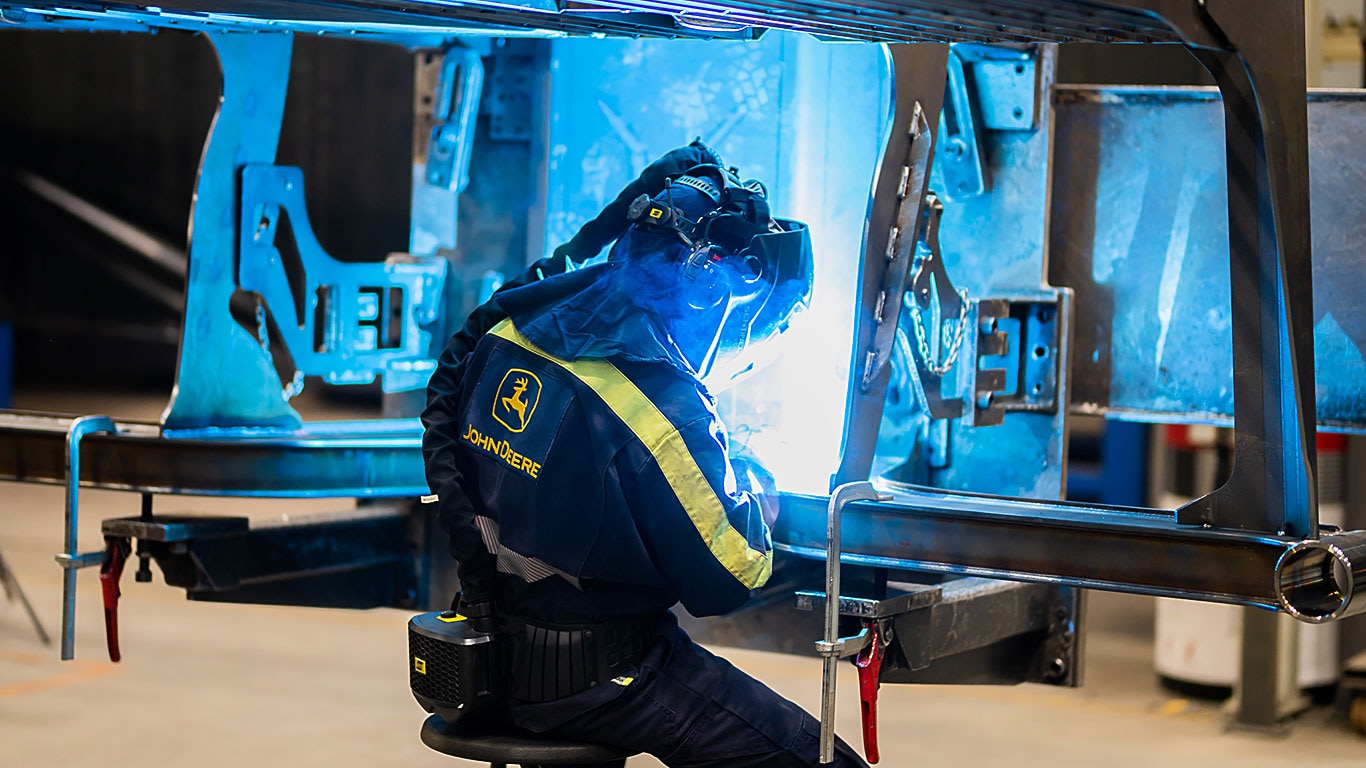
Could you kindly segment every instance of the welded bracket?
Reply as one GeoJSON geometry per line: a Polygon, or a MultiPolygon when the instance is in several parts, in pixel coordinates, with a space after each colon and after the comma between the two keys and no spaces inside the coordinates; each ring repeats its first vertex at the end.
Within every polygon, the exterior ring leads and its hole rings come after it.
{"type": "Polygon", "coordinates": [[[960,43],[953,46],[953,52],[967,68],[977,101],[980,128],[998,131],[1034,131],[1038,124],[1038,110],[1046,94],[1041,93],[1037,45],[1025,45],[960,43]]]}
{"type": "Polygon", "coordinates": [[[947,79],[939,137],[936,147],[937,180],[933,182],[943,199],[953,202],[977,198],[991,190],[991,178],[984,154],[983,131],[1031,131],[1036,129],[1041,92],[1036,45],[957,43],[951,46],[948,60],[947,79]]]}
{"type": "Polygon", "coordinates": [[[274,346],[278,366],[287,354],[294,372],[281,374],[282,381],[316,375],[333,384],[365,384],[380,376],[385,393],[424,387],[436,364],[432,354],[432,328],[439,320],[447,266],[445,258],[395,255],[380,263],[342,263],[327,254],[314,236],[305,208],[302,172],[296,168],[251,164],[243,169],[237,299],[255,308],[242,321],[264,347],[274,346]],[[277,336],[281,344],[269,344],[277,336]]]}
{"type": "Polygon", "coordinates": [[[274,361],[255,335],[235,322],[230,312],[236,281],[239,189],[240,169],[249,164],[274,162],[283,113],[292,49],[292,35],[285,33],[239,34],[212,32],[206,34],[218,56],[223,76],[222,98],[202,157],[192,210],[186,297],[175,388],[161,421],[166,429],[238,426],[298,428],[303,420],[288,403],[274,361]]]}
{"type": "Polygon", "coordinates": [[[889,45],[894,95],[883,156],[874,180],[865,233],[849,388],[845,415],[841,465],[832,480],[832,486],[869,478],[891,370],[888,364],[897,335],[902,297],[925,206],[932,152],[932,140],[943,97],[948,45],[889,45]]]}
{"type": "Polygon", "coordinates": [[[990,179],[983,157],[983,148],[979,131],[981,127],[977,101],[958,47],[953,46],[948,57],[947,77],[939,139],[936,145],[936,161],[944,183],[939,189],[946,200],[968,199],[982,195],[990,190],[990,179]]]}
{"type": "Polygon", "coordinates": [[[964,426],[982,427],[1002,424],[1006,411],[1055,412],[1059,406],[1059,379],[1064,375],[1066,326],[1071,292],[1065,289],[1046,289],[999,298],[969,299],[965,291],[955,290],[940,253],[939,228],[944,207],[934,194],[929,194],[908,289],[903,298],[906,311],[896,342],[910,374],[905,381],[921,409],[931,420],[961,418],[964,426]]]}
{"type": "Polygon", "coordinates": [[[1068,328],[1072,292],[1067,289],[1044,289],[1005,297],[984,298],[973,301],[968,315],[973,331],[969,333],[961,355],[967,362],[958,369],[958,387],[970,404],[963,412],[963,425],[978,427],[1000,425],[1008,412],[1053,413],[1065,405],[1060,400],[1060,382],[1066,374],[1068,328]]]}
{"type": "Polygon", "coordinates": [[[417,56],[415,73],[414,152],[412,195],[412,222],[409,247],[411,253],[426,256],[454,248],[457,242],[458,196],[467,187],[478,113],[484,82],[484,67],[478,51],[456,44],[442,53],[424,52],[417,56]]]}

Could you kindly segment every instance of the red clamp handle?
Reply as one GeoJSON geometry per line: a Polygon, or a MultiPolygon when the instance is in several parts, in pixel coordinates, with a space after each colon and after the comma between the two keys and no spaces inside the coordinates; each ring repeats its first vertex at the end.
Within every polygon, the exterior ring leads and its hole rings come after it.
{"type": "Polygon", "coordinates": [[[868,644],[860,651],[855,660],[859,681],[864,752],[869,763],[874,764],[880,760],[877,737],[877,701],[884,650],[877,623],[872,621],[866,625],[869,632],[868,644]]]}
{"type": "Polygon", "coordinates": [[[121,658],[118,636],[118,602],[120,595],[119,582],[127,559],[131,551],[129,540],[121,537],[105,537],[106,548],[100,569],[100,578],[102,590],[106,637],[109,655],[111,662],[119,662],[121,658]]]}

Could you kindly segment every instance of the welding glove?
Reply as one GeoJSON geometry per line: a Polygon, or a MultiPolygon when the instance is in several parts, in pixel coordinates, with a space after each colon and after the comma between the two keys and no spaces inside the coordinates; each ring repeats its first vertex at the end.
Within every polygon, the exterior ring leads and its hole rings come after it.
{"type": "Polygon", "coordinates": [[[766,525],[771,529],[775,525],[779,511],[779,494],[774,477],[752,453],[745,449],[740,449],[734,453],[730,459],[732,469],[736,477],[737,489],[748,492],[758,500],[762,517],[766,525]]]}
{"type": "Polygon", "coordinates": [[[672,150],[646,167],[636,179],[631,182],[593,219],[583,225],[570,241],[555,249],[554,256],[568,258],[577,264],[599,255],[602,249],[622,235],[631,224],[628,213],[631,202],[642,195],[652,198],[664,191],[668,179],[681,176],[694,167],[704,164],[725,165],[720,155],[698,138],[686,146],[672,150]]]}

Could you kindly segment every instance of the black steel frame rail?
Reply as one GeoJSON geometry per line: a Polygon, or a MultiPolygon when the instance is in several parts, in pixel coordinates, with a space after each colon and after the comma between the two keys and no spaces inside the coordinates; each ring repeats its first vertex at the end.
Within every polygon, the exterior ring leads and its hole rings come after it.
{"type": "MultiPolygon", "coordinates": [[[[156,423],[117,421],[117,434],[90,434],[82,439],[79,469],[82,486],[116,490],[189,495],[344,498],[418,497],[428,493],[420,452],[421,426],[416,420],[370,422],[317,423],[299,432],[259,430],[208,431],[195,436],[165,437],[156,423]]],[[[0,410],[0,480],[61,484],[66,482],[67,434],[75,417],[0,410]]]]}
{"type": "MultiPolygon", "coordinates": [[[[1308,542],[1294,537],[1177,525],[1169,512],[1149,509],[1019,499],[897,485],[891,492],[892,501],[850,501],[842,511],[842,561],[847,563],[1121,591],[1285,610],[1306,622],[1324,621],[1362,611],[1358,579],[1364,566],[1359,552],[1366,535],[1359,531],[1308,542]]],[[[777,547],[808,558],[825,559],[827,498],[785,493],[773,535],[777,547]]]]}

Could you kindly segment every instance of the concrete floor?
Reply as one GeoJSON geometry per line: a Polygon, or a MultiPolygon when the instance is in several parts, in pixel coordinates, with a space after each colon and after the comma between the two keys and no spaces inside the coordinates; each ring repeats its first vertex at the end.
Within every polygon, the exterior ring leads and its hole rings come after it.
{"type": "MultiPolygon", "coordinates": [[[[121,612],[123,663],[113,666],[105,659],[98,580],[93,568],[80,573],[77,661],[61,663],[56,649],[41,645],[18,603],[0,600],[0,766],[330,766],[473,766],[430,752],[416,738],[423,714],[406,690],[404,611],[347,611],[192,603],[159,582],[138,585],[126,574],[121,612]]],[[[1310,711],[1285,738],[1226,732],[1218,706],[1172,697],[1157,686],[1151,670],[1152,602],[1144,598],[1096,594],[1087,639],[1087,686],[1070,691],[1037,686],[981,688],[885,686],[880,696],[883,766],[1102,766],[1106,768],[1161,766],[1366,766],[1366,739],[1354,735],[1326,709],[1310,711]]],[[[51,634],[59,629],[61,572],[52,559],[62,540],[60,488],[0,483],[0,547],[51,634]]],[[[736,664],[814,712],[819,709],[819,664],[813,660],[717,648],[736,664]]],[[[93,411],[125,417],[155,418],[163,400],[144,396],[79,398],[50,393],[19,393],[17,407],[93,411]]],[[[158,499],[160,511],[226,511],[260,517],[338,508],[338,502],[232,501],[178,497],[158,499]]],[[[137,513],[135,495],[93,491],[83,495],[82,549],[98,549],[100,518],[137,513]]],[[[856,679],[847,673],[840,680],[839,731],[857,740],[856,679]]],[[[650,757],[629,760],[630,768],[662,765],[650,757]]],[[[332,419],[352,416],[332,406],[332,419]]]]}

